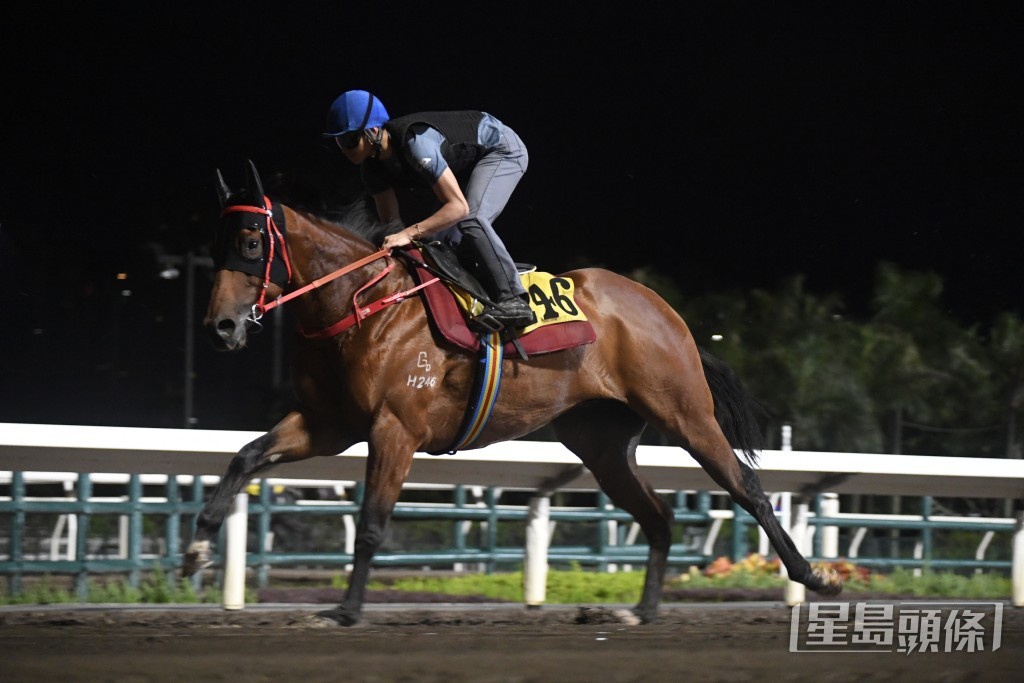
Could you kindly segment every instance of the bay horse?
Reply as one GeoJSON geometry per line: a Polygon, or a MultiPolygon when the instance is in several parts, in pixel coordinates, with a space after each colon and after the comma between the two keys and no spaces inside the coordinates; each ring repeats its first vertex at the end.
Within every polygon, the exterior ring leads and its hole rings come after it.
{"type": "MultiPolygon", "coordinates": [[[[214,249],[216,272],[204,324],[219,350],[238,350],[246,345],[248,330],[272,304],[288,299],[300,330],[334,329],[328,335],[298,336],[293,359],[293,384],[299,407],[237,453],[196,520],[196,530],[183,560],[182,575],[189,576],[211,563],[211,540],[218,532],[235,496],[249,481],[272,466],[318,456],[332,456],[363,440],[368,444],[365,487],[348,587],[340,605],[319,614],[345,626],[359,622],[372,561],[417,451],[440,452],[453,443],[462,422],[478,358],[439,337],[426,320],[426,309],[410,273],[358,231],[266,198],[255,166],[249,161],[244,189],[231,191],[217,170],[222,216],[214,249]],[[409,387],[406,379],[424,352],[437,381],[423,387],[409,387]],[[402,305],[382,305],[372,316],[353,299],[363,289],[402,305]]],[[[670,547],[673,512],[638,472],[634,454],[645,426],[652,426],[689,453],[730,497],[759,522],[792,579],[825,596],[840,593],[843,584],[833,571],[812,568],[780,524],[753,468],[760,437],[754,400],[728,366],[698,348],[683,318],[651,289],[603,268],[584,268],[564,274],[575,283],[576,301],[597,332],[593,343],[526,359],[511,354],[502,359],[500,393],[474,447],[515,439],[551,423],[557,438],[580,459],[615,505],[632,514],[650,544],[644,584],[633,613],[643,623],[656,619],[670,547]]]]}

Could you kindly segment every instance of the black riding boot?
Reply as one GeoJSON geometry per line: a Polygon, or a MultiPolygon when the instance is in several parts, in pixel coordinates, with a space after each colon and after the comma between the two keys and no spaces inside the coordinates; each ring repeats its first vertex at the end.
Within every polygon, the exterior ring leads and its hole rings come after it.
{"type": "Polygon", "coordinates": [[[464,233],[458,249],[460,258],[465,266],[471,269],[496,306],[489,306],[475,319],[480,326],[491,331],[497,331],[504,328],[520,328],[536,323],[536,316],[530,308],[525,295],[517,294],[505,274],[505,270],[494,251],[493,247],[486,238],[464,233]],[[492,325],[491,320],[499,324],[497,328],[492,325]]]}

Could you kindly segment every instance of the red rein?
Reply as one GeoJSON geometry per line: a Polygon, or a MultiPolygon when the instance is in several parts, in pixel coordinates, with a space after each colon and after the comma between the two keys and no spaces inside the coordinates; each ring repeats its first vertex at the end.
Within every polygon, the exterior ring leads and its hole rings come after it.
{"type": "MultiPolygon", "coordinates": [[[[386,258],[391,254],[391,249],[381,250],[348,265],[270,302],[265,304],[266,291],[270,283],[271,268],[275,254],[275,243],[280,240],[282,258],[285,263],[290,284],[292,277],[292,269],[285,241],[273,218],[271,209],[265,208],[272,205],[268,197],[264,197],[264,207],[240,205],[222,208],[221,215],[241,211],[261,214],[267,216],[269,229],[268,234],[269,250],[259,301],[253,305],[252,320],[257,321],[268,311],[313,289],[318,288],[343,275],[363,267],[381,258],[386,258]]],[[[438,281],[437,277],[406,290],[382,298],[363,307],[358,306],[357,298],[362,292],[383,279],[394,269],[395,263],[389,262],[385,269],[356,291],[352,296],[353,313],[322,330],[315,331],[299,330],[306,338],[327,338],[341,333],[354,325],[361,326],[362,320],[388,306],[402,302],[411,294],[438,281]]]]}

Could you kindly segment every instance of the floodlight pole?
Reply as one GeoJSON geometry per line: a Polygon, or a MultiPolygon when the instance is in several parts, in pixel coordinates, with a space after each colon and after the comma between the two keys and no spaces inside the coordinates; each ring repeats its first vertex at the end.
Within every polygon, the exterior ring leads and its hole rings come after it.
{"type": "Polygon", "coordinates": [[[188,429],[192,428],[195,421],[193,416],[194,404],[194,359],[195,333],[194,326],[195,304],[195,255],[190,249],[185,255],[186,280],[185,285],[185,326],[184,381],[184,428],[188,429]]]}

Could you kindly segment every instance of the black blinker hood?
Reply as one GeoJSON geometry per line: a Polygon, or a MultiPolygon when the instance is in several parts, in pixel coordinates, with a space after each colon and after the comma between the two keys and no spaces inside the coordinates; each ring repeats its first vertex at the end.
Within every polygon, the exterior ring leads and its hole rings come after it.
{"type": "MultiPolygon", "coordinates": [[[[260,213],[232,212],[222,216],[215,242],[213,254],[217,268],[241,272],[263,278],[266,274],[266,259],[270,252],[271,231],[269,217],[260,213]],[[244,227],[259,230],[263,243],[263,257],[257,260],[244,259],[235,247],[235,236],[244,227]]],[[[263,208],[266,200],[259,175],[252,161],[247,159],[245,189],[232,193],[217,170],[218,192],[221,207],[245,205],[263,208]]],[[[280,204],[271,202],[272,217],[281,237],[274,236],[274,256],[270,272],[270,281],[283,288],[289,283],[288,269],[284,258],[287,229],[283,210],[280,204]]]]}
{"type": "MultiPolygon", "coordinates": [[[[241,272],[263,278],[266,273],[266,260],[270,250],[270,230],[266,216],[261,214],[253,214],[261,224],[260,232],[263,242],[263,256],[257,260],[245,260],[234,246],[234,237],[241,224],[229,223],[229,218],[240,214],[228,214],[221,226],[223,232],[228,233],[223,235],[223,243],[218,249],[217,268],[241,272]]],[[[270,281],[283,288],[289,283],[288,271],[283,255],[285,247],[283,243],[287,235],[284,213],[279,203],[272,203],[273,219],[280,233],[280,238],[275,236],[274,257],[271,267],[270,281]]],[[[262,201],[255,205],[262,207],[262,201]]]]}

